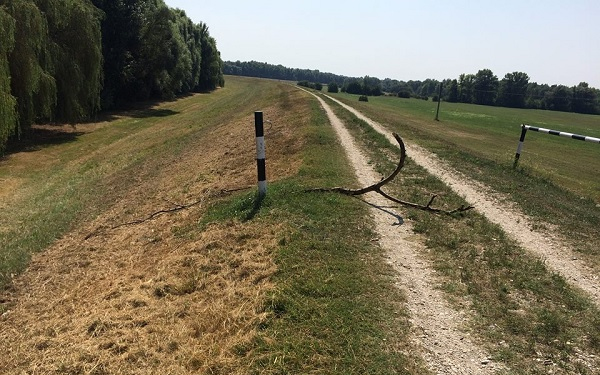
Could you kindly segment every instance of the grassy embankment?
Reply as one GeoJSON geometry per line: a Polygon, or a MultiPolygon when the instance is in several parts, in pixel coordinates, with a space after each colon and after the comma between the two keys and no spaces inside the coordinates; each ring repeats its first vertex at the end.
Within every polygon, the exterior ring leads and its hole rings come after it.
{"type": "MultiPolygon", "coordinates": [[[[77,126],[83,133],[64,142],[41,145],[27,153],[14,153],[0,163],[0,178],[13,188],[2,191],[3,209],[0,213],[0,273],[5,287],[13,276],[22,271],[33,253],[42,251],[63,235],[102,214],[127,193],[163,173],[214,127],[224,123],[234,123],[255,110],[274,105],[289,111],[308,110],[307,114],[285,124],[301,136],[300,167],[297,173],[279,181],[271,181],[267,198],[259,202],[253,192],[237,193],[232,197],[209,202],[211,206],[203,219],[196,223],[181,223],[172,230],[179,240],[196,239],[204,228],[233,221],[240,224],[251,223],[271,232],[277,228],[278,246],[272,253],[278,268],[272,293],[264,296],[264,308],[256,314],[267,313],[267,319],[261,322],[255,339],[235,348],[238,374],[244,368],[257,373],[426,373],[417,359],[405,354],[411,351],[407,338],[407,318],[400,305],[403,298],[392,285],[390,271],[383,260],[383,253],[372,244],[373,233],[365,218],[366,208],[360,202],[346,197],[303,193],[304,187],[352,184],[353,177],[327,120],[315,101],[304,96],[288,85],[262,80],[228,77],[226,88],[209,95],[198,95],[122,115],[115,114],[104,123],[77,126]]],[[[185,294],[203,293],[201,286],[193,283],[185,290],[185,294]]],[[[191,370],[204,362],[181,358],[191,370]]],[[[202,268],[189,274],[190,281],[202,278],[202,268]]],[[[191,172],[190,181],[200,178],[191,172]]],[[[211,365],[211,371],[218,371],[218,365],[211,365]]],[[[119,362],[112,362],[105,367],[116,366],[119,362]]],[[[189,352],[180,347],[179,352],[189,352]]]]}
{"type": "Polygon", "coordinates": [[[106,120],[98,123],[78,124],[75,131],[62,132],[54,130],[45,130],[43,134],[51,133],[47,138],[37,140],[20,152],[11,153],[0,161],[0,179],[5,187],[0,191],[4,206],[0,214],[0,242],[2,246],[0,254],[0,286],[6,284],[12,275],[17,274],[25,268],[32,253],[42,250],[80,222],[92,219],[108,204],[115,201],[141,178],[151,178],[152,171],[176,158],[195,137],[199,137],[212,124],[228,120],[237,115],[235,109],[239,106],[247,107],[250,103],[248,97],[257,97],[264,101],[268,94],[260,95],[259,86],[220,91],[211,95],[204,95],[124,113],[105,114],[106,120]]]}
{"type": "MultiPolygon", "coordinates": [[[[543,261],[523,251],[497,227],[475,212],[470,212],[459,218],[432,215],[408,209],[405,215],[414,222],[415,231],[422,234],[430,251],[429,256],[442,277],[439,281],[440,288],[447,292],[449,300],[458,308],[472,312],[471,326],[496,358],[508,362],[514,374],[546,374],[549,366],[560,373],[594,374],[594,359],[600,352],[599,310],[578,291],[567,284],[564,278],[548,270],[543,261]],[[586,353],[583,361],[579,359],[579,353],[586,353]]],[[[510,177],[503,187],[525,184],[540,190],[540,199],[545,194],[559,194],[572,195],[546,179],[533,176],[529,170],[512,171],[506,162],[486,169],[482,166],[496,164],[471,150],[461,151],[453,143],[456,138],[451,131],[432,131],[441,125],[418,114],[425,107],[422,101],[403,102],[396,107],[391,101],[398,98],[374,98],[360,108],[373,118],[388,124],[399,133],[432,148],[446,160],[474,178],[484,174],[486,182],[510,177]],[[414,112],[398,110],[401,105],[414,112]]],[[[445,186],[413,163],[408,162],[398,179],[387,187],[399,197],[425,204],[432,193],[441,197],[436,202],[450,209],[466,203],[445,186]]],[[[336,105],[336,110],[364,145],[377,168],[383,173],[393,170],[395,161],[384,156],[397,153],[397,148],[363,122],[336,105]]],[[[574,200],[584,208],[590,201],[574,200]]],[[[472,112],[481,107],[467,107],[472,112]]],[[[480,134],[472,129],[472,137],[480,134]]],[[[480,137],[491,136],[483,131],[480,137]]],[[[354,99],[350,105],[359,107],[354,99]]]]}

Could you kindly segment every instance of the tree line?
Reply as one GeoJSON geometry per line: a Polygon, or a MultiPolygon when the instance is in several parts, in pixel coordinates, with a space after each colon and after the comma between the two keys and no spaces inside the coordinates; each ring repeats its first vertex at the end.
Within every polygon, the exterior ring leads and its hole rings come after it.
{"type": "Polygon", "coordinates": [[[489,69],[483,69],[474,74],[462,74],[456,79],[446,79],[441,82],[434,79],[402,81],[388,78],[381,80],[375,77],[366,76],[361,78],[324,73],[317,70],[287,68],[281,65],[275,65],[253,61],[247,62],[224,62],[224,74],[239,75],[335,85],[343,92],[354,94],[375,96],[385,94],[395,95],[406,98],[415,97],[425,99],[438,96],[440,83],[442,83],[442,99],[446,101],[519,108],[541,109],[592,114],[600,114],[600,91],[584,82],[572,87],[557,85],[539,84],[531,81],[527,73],[515,72],[506,74],[501,80],[489,69]]]}
{"type": "Polygon", "coordinates": [[[242,62],[238,60],[234,62],[230,61],[225,61],[223,67],[224,74],[240,76],[296,81],[305,81],[324,84],[331,82],[342,84],[347,77],[330,73],[325,73],[317,70],[290,68],[280,65],[275,65],[264,62],[251,61],[247,62],[242,62]]]}
{"type": "Polygon", "coordinates": [[[194,24],[182,10],[169,8],[162,0],[0,0],[0,153],[4,149],[8,140],[18,138],[30,131],[32,124],[43,122],[62,122],[73,123],[91,119],[102,109],[125,108],[134,102],[152,99],[170,99],[176,95],[190,92],[211,90],[224,85],[222,63],[215,39],[210,36],[207,24],[194,24]]]}
{"type": "Polygon", "coordinates": [[[525,72],[517,72],[507,73],[501,80],[489,69],[483,69],[474,74],[461,74],[458,79],[446,80],[442,83],[444,87],[443,98],[450,102],[458,102],[519,108],[541,109],[591,114],[600,114],[600,90],[590,87],[588,83],[582,82],[575,86],[539,84],[531,81],[529,77],[525,72]]]}

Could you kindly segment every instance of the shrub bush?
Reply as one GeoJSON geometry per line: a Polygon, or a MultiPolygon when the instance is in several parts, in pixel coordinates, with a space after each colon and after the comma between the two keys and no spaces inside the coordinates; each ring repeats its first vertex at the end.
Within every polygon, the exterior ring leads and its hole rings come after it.
{"type": "Polygon", "coordinates": [[[368,97],[366,95],[362,95],[359,97],[359,101],[369,102],[368,101],[368,97]]]}

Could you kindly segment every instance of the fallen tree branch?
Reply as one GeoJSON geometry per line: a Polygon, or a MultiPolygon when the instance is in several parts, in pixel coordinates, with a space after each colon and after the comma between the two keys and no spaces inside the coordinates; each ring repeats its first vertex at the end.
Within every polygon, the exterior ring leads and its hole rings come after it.
{"type": "Polygon", "coordinates": [[[452,210],[446,210],[432,207],[433,202],[438,196],[433,194],[426,206],[416,203],[404,201],[389,195],[381,189],[382,187],[392,181],[399,173],[404,166],[406,155],[406,149],[403,141],[398,134],[394,133],[392,134],[398,143],[400,148],[400,160],[394,171],[387,177],[376,183],[361,189],[348,189],[341,187],[308,189],[307,192],[334,192],[346,195],[355,196],[362,195],[370,192],[374,192],[379,194],[391,201],[402,205],[417,209],[434,213],[451,215],[457,213],[464,212],[473,209],[473,206],[464,206],[464,205],[452,210]]]}

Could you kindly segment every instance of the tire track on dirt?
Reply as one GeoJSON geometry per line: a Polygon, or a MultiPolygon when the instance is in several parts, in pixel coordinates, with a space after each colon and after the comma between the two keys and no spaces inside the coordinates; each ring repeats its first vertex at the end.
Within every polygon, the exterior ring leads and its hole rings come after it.
{"type": "MultiPolygon", "coordinates": [[[[500,202],[492,197],[494,193],[491,188],[480,183],[469,180],[441,160],[437,156],[414,144],[405,142],[407,149],[411,152],[407,155],[416,163],[441,180],[460,195],[480,213],[499,226],[522,247],[531,253],[540,257],[550,268],[565,277],[569,283],[585,291],[597,306],[600,306],[600,278],[583,260],[579,259],[576,253],[562,241],[551,233],[533,230],[533,220],[518,209],[505,203],[500,202]]],[[[390,131],[353,108],[327,95],[323,95],[340,105],[371,126],[375,130],[385,136],[392,144],[396,144],[390,131]]]]}
{"type": "MultiPolygon", "coordinates": [[[[431,280],[435,280],[436,276],[427,260],[419,255],[425,251],[425,246],[414,237],[410,224],[402,222],[401,216],[385,208],[390,203],[379,195],[369,193],[365,199],[372,206],[371,214],[375,222],[379,245],[387,251],[390,262],[399,275],[397,285],[407,296],[407,306],[411,314],[412,332],[412,340],[421,351],[421,355],[430,369],[437,374],[449,375],[460,374],[493,374],[505,366],[498,363],[492,363],[487,353],[479,347],[465,330],[468,318],[465,313],[456,311],[448,307],[441,292],[432,285],[431,280]],[[395,223],[396,219],[402,224],[395,223]]],[[[360,184],[366,186],[380,178],[367,163],[366,159],[354,142],[352,137],[341,121],[323,99],[311,93],[319,100],[338,136],[355,171],[360,184]]]]}

